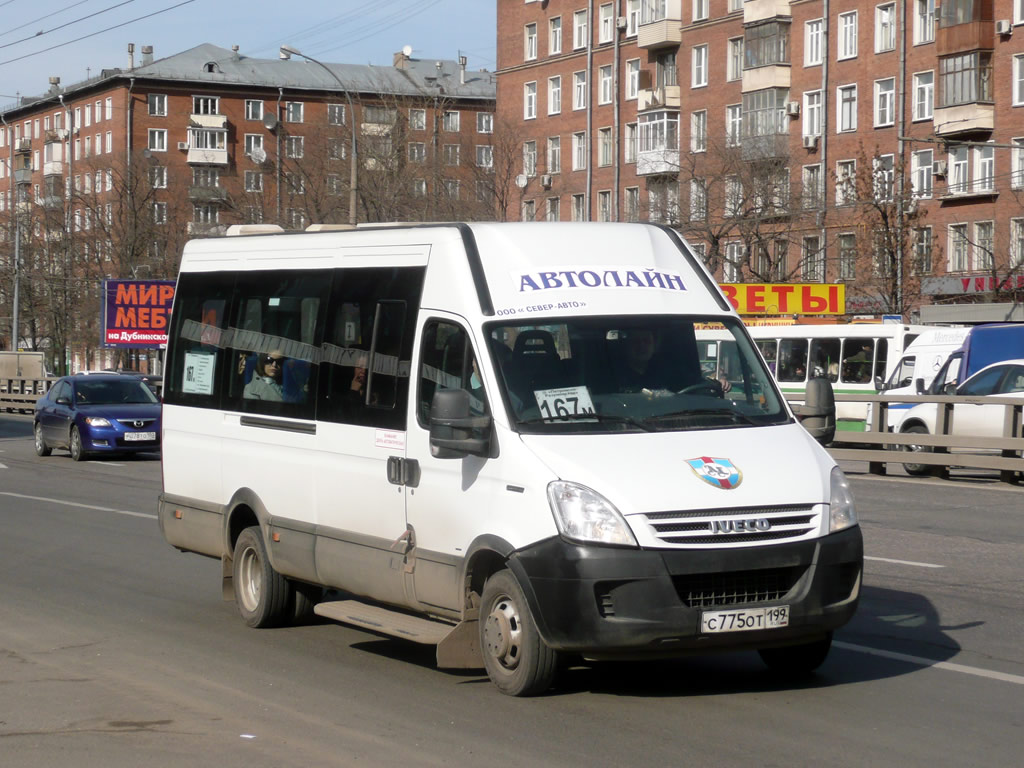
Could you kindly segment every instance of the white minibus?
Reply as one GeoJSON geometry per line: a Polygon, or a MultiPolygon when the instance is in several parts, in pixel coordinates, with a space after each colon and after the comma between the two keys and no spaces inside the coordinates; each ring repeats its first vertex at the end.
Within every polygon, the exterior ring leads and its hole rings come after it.
{"type": "Polygon", "coordinates": [[[809,386],[803,426],[787,405],[743,325],[701,262],[674,230],[646,224],[491,223],[389,226],[192,240],[184,249],[169,335],[163,416],[160,528],[171,546],[222,560],[224,591],[254,628],[286,624],[311,612],[374,632],[436,645],[440,668],[483,668],[502,692],[533,695],[550,687],[560,659],[634,659],[755,648],[770,667],[803,674],[823,663],[835,630],[850,620],[859,602],[863,541],[847,479],[814,437],[829,439],[829,391],[809,386]],[[728,335],[736,363],[727,387],[703,374],[697,344],[698,328],[728,335]]]}

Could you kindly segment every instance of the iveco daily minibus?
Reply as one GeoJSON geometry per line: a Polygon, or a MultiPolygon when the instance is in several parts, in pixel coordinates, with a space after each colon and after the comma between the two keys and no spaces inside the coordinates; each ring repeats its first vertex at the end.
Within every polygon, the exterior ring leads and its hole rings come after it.
{"type": "Polygon", "coordinates": [[[633,659],[755,648],[770,667],[805,673],[826,659],[833,631],[851,619],[857,605],[862,574],[862,539],[847,479],[788,407],[756,347],[702,263],[674,230],[645,224],[527,223],[400,226],[194,240],[185,247],[173,310],[165,380],[160,528],[170,545],[222,560],[225,590],[250,626],[285,624],[308,611],[381,633],[437,645],[438,667],[483,667],[500,691],[530,695],[550,687],[560,658],[633,659]],[[697,341],[705,332],[733,339],[733,368],[725,382],[702,371],[697,341]]]}

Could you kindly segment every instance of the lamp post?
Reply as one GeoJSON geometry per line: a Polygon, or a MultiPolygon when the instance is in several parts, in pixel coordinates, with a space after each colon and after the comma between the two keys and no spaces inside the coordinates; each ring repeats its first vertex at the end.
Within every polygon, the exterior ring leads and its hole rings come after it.
{"type": "Polygon", "coordinates": [[[351,133],[349,213],[349,224],[353,225],[357,224],[357,186],[358,174],[356,118],[350,91],[331,69],[320,61],[288,45],[281,45],[279,51],[280,59],[289,60],[293,55],[298,56],[318,65],[335,80],[345,95],[349,108],[350,115],[351,133]]]}

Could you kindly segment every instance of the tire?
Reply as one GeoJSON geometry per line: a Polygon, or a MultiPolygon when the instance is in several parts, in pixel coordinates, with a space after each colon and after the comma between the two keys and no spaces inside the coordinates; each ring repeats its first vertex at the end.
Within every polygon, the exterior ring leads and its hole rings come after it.
{"type": "Polygon", "coordinates": [[[292,623],[299,625],[308,623],[314,615],[314,606],[323,599],[323,588],[302,582],[296,582],[288,580],[288,586],[291,592],[290,597],[292,623]]]}
{"type": "Polygon", "coordinates": [[[540,636],[521,587],[508,569],[496,573],[487,580],[483,591],[479,624],[480,646],[488,676],[501,692],[513,696],[530,696],[542,693],[551,686],[557,670],[559,654],[547,646],[540,636]]]}
{"type": "Polygon", "coordinates": [[[34,426],[34,433],[35,451],[37,456],[44,457],[50,456],[52,452],[52,448],[48,447],[43,436],[41,424],[36,422],[34,426]]]}
{"type": "MultiPolygon", "coordinates": [[[[904,462],[902,467],[909,475],[920,476],[931,474],[932,470],[931,465],[910,463],[904,462]]],[[[914,445],[905,445],[899,447],[903,451],[912,453],[917,452],[931,452],[931,448],[926,446],[914,445]]],[[[903,434],[928,434],[928,430],[924,427],[920,425],[914,425],[903,431],[903,434]]]]}
{"type": "Polygon", "coordinates": [[[260,527],[253,526],[243,530],[236,541],[233,559],[233,584],[235,600],[240,614],[247,625],[256,628],[279,626],[292,618],[289,597],[294,593],[286,579],[276,572],[270,564],[260,527]]]}
{"type": "Polygon", "coordinates": [[[793,677],[810,675],[824,662],[830,650],[832,642],[832,633],[830,632],[823,638],[814,642],[797,645],[759,649],[758,653],[765,664],[774,671],[793,677]]]}
{"type": "Polygon", "coordinates": [[[77,426],[72,426],[69,438],[69,450],[71,457],[74,461],[81,461],[85,459],[87,455],[83,447],[81,436],[77,426]]]}

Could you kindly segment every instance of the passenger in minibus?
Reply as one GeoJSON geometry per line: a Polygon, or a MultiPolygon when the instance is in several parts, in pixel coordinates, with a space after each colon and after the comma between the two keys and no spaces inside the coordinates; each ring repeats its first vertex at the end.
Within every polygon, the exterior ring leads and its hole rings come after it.
{"type": "Polygon", "coordinates": [[[283,369],[286,359],[279,350],[275,350],[268,354],[260,354],[257,361],[257,367],[252,379],[245,387],[243,391],[243,398],[277,402],[284,402],[282,379],[283,369]]]}

